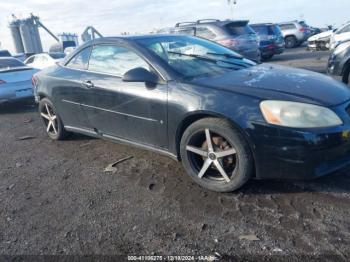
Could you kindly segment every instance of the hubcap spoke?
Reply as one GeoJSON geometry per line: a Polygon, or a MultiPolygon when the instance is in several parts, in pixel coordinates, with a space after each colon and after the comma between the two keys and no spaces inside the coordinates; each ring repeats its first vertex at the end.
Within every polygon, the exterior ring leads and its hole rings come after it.
{"type": "Polygon", "coordinates": [[[46,110],[49,117],[51,117],[51,114],[49,109],[48,104],[45,104],[46,110]]]}
{"type": "Polygon", "coordinates": [[[213,147],[210,135],[210,133],[209,129],[205,129],[206,139],[208,147],[209,152],[210,151],[213,151],[213,147]]]}
{"type": "Polygon", "coordinates": [[[228,182],[232,181],[230,179],[223,168],[222,167],[220,163],[219,163],[217,159],[213,161],[215,162],[214,163],[216,167],[220,173],[224,178],[227,182],[228,182]]]}
{"type": "Polygon", "coordinates": [[[41,113],[41,116],[46,119],[50,121],[50,117],[46,114],[45,113],[41,113]]]}
{"type": "Polygon", "coordinates": [[[217,158],[220,158],[236,154],[236,150],[232,148],[224,151],[218,152],[215,153],[217,158]]]}
{"type": "Polygon", "coordinates": [[[55,126],[55,121],[52,121],[52,126],[55,134],[57,134],[57,130],[55,126]]]}
{"type": "Polygon", "coordinates": [[[204,163],[204,164],[198,175],[199,178],[202,178],[209,167],[211,164],[212,162],[213,161],[208,158],[204,163]]]}
{"type": "Polygon", "coordinates": [[[47,132],[50,132],[51,127],[52,123],[50,120],[47,126],[47,132]]]}
{"type": "Polygon", "coordinates": [[[209,156],[208,155],[208,152],[192,146],[188,146],[187,145],[186,150],[199,155],[205,157],[209,156]]]}

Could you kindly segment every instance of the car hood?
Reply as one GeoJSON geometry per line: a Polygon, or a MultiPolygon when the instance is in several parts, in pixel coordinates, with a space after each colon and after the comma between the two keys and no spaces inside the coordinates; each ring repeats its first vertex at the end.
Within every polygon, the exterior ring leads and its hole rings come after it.
{"type": "Polygon", "coordinates": [[[314,41],[319,40],[324,38],[328,38],[332,36],[333,32],[332,30],[328,30],[330,31],[323,32],[310,37],[309,39],[308,37],[308,41],[314,41]]]}
{"type": "Polygon", "coordinates": [[[301,69],[269,64],[262,64],[257,66],[253,66],[249,68],[235,71],[231,73],[213,77],[203,77],[194,79],[190,82],[196,85],[224,90],[243,94],[256,97],[262,99],[269,99],[293,101],[311,103],[326,106],[334,106],[342,103],[350,99],[350,90],[342,83],[334,80],[328,76],[301,69]]]}

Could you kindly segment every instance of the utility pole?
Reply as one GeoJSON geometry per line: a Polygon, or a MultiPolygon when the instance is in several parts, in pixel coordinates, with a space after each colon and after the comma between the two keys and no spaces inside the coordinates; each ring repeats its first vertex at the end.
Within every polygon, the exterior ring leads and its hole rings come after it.
{"type": "Polygon", "coordinates": [[[237,3],[237,0],[227,0],[227,4],[229,5],[232,18],[233,20],[234,18],[234,7],[237,3]]]}

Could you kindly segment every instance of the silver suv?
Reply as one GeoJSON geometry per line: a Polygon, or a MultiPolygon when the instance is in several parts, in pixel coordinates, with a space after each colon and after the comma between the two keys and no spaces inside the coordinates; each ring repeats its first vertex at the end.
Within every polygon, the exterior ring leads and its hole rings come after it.
{"type": "Polygon", "coordinates": [[[253,29],[248,24],[249,21],[244,20],[240,21],[232,20],[228,20],[222,21],[214,19],[205,19],[194,22],[189,22],[177,23],[175,27],[167,30],[163,31],[169,33],[186,34],[208,39],[216,42],[229,48],[245,57],[254,61],[260,62],[261,58],[259,47],[259,38],[253,29]]]}
{"type": "Polygon", "coordinates": [[[279,25],[282,32],[282,34],[285,40],[285,47],[287,48],[291,48],[296,47],[300,45],[305,41],[306,41],[311,34],[311,31],[304,21],[299,22],[297,21],[291,21],[293,22],[288,22],[280,23],[279,25]]]}

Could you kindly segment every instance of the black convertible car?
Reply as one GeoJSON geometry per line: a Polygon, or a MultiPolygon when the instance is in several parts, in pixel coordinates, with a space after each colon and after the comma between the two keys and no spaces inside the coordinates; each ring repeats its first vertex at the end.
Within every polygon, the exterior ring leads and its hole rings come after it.
{"type": "Polygon", "coordinates": [[[39,110],[49,136],[56,140],[62,139],[71,131],[139,146],[166,154],[182,162],[187,172],[198,184],[211,190],[223,192],[235,190],[251,178],[314,178],[347,167],[350,162],[350,91],[343,84],[323,75],[307,71],[274,65],[264,64],[259,65],[222,46],[206,40],[188,36],[172,35],[136,36],[104,38],[85,43],[59,64],[36,74],[33,79],[35,96],[39,104],[39,110]]]}

